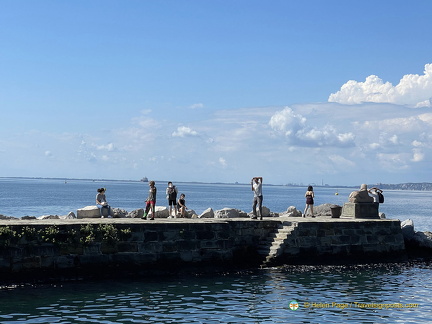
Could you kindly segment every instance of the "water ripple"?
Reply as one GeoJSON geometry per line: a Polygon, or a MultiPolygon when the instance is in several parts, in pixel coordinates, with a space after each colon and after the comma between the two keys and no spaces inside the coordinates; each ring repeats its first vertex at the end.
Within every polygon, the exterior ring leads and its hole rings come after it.
{"type": "Polygon", "coordinates": [[[384,265],[345,267],[296,267],[274,268],[220,276],[186,277],[174,279],[168,278],[157,281],[135,281],[66,283],[61,286],[46,287],[17,287],[11,290],[0,290],[0,298],[8,301],[0,305],[0,319],[2,323],[150,323],[263,323],[310,322],[331,323],[343,321],[349,323],[417,323],[426,322],[432,313],[429,301],[432,297],[431,266],[426,264],[417,265],[384,265]],[[387,308],[366,307],[357,305],[385,305],[398,304],[419,304],[417,308],[387,308]],[[300,307],[296,312],[289,309],[289,302],[296,299],[300,307]]]}

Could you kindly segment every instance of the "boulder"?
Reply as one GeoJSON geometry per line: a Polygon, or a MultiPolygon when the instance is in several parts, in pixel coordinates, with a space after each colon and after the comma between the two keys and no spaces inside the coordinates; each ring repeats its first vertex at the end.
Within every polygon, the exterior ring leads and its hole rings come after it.
{"type": "Polygon", "coordinates": [[[405,240],[409,240],[413,239],[415,232],[414,228],[414,224],[412,220],[411,219],[407,219],[402,222],[401,225],[402,234],[403,234],[405,240]]]}
{"type": "Polygon", "coordinates": [[[72,211],[67,214],[65,218],[68,219],[75,219],[77,218],[75,214],[76,213],[73,213],[72,211]]]}
{"type": "MultiPolygon", "coordinates": [[[[274,213],[271,212],[270,209],[265,206],[262,206],[262,211],[263,215],[261,216],[266,217],[270,217],[268,216],[275,217],[277,215],[278,217],[278,214],[274,213]]],[[[253,211],[252,211],[248,213],[248,216],[251,217],[253,216],[253,211]]],[[[258,207],[257,208],[257,216],[260,217],[258,207]]]]}
{"type": "Polygon", "coordinates": [[[332,214],[331,210],[332,206],[336,206],[335,205],[328,203],[324,204],[322,204],[320,205],[314,206],[313,211],[314,209],[314,215],[317,216],[332,216],[332,214]]]}
{"type": "Polygon", "coordinates": [[[198,216],[194,210],[191,209],[189,210],[190,209],[186,210],[186,214],[187,216],[185,217],[192,218],[198,218],[198,216]]]}
{"type": "Polygon", "coordinates": [[[202,214],[197,217],[199,218],[214,218],[214,212],[212,208],[209,208],[205,210],[202,214]]]}
{"type": "Polygon", "coordinates": [[[21,220],[34,220],[38,219],[34,216],[25,216],[21,217],[21,220]]]}
{"type": "Polygon", "coordinates": [[[0,214],[0,220],[5,220],[18,219],[18,218],[10,216],[7,216],[0,214]]]}
{"type": "Polygon", "coordinates": [[[244,212],[238,209],[232,208],[223,208],[223,209],[215,211],[214,213],[214,217],[217,218],[234,218],[247,217],[247,213],[244,212]]]}
{"type": "Polygon", "coordinates": [[[59,219],[61,218],[57,215],[44,215],[37,218],[39,220],[54,219],[59,219]]]}
{"type": "Polygon", "coordinates": [[[417,245],[417,246],[421,248],[425,248],[429,250],[429,252],[432,248],[432,232],[427,231],[425,232],[415,232],[415,233],[412,239],[417,245]]]}
{"type": "Polygon", "coordinates": [[[77,210],[77,218],[100,218],[100,211],[98,207],[94,205],[92,206],[87,206],[83,208],[77,210]]]}
{"type": "Polygon", "coordinates": [[[155,217],[158,218],[168,218],[169,215],[169,211],[167,207],[160,206],[156,206],[155,209],[155,217]]]}
{"type": "Polygon", "coordinates": [[[297,210],[295,206],[289,206],[287,210],[285,214],[284,212],[284,216],[293,217],[300,217],[302,216],[302,212],[298,210],[297,210]]]}
{"type": "Polygon", "coordinates": [[[142,208],[138,209],[132,211],[125,216],[128,218],[139,218],[143,217],[144,213],[144,209],[142,208]]]}
{"type": "Polygon", "coordinates": [[[125,218],[128,213],[126,210],[118,208],[113,208],[111,212],[112,212],[112,216],[115,218],[125,218]]]}
{"type": "Polygon", "coordinates": [[[60,217],[58,218],[63,220],[70,219],[74,219],[78,218],[76,217],[74,212],[70,212],[66,215],[61,215],[57,216],[60,217]]]}

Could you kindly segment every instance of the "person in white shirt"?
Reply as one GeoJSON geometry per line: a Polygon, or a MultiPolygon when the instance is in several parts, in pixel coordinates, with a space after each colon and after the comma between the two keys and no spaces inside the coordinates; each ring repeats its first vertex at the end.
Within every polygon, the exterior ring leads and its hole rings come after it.
{"type": "Polygon", "coordinates": [[[252,219],[257,219],[257,215],[256,208],[258,204],[258,207],[260,216],[260,220],[262,220],[262,204],[263,200],[262,189],[263,178],[261,177],[253,177],[251,181],[252,191],[254,192],[253,205],[253,215],[252,219]]]}

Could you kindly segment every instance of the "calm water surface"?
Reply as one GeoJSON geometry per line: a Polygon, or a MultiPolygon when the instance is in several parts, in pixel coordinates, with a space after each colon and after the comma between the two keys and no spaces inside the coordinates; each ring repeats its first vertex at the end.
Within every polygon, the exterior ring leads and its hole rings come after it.
{"type": "Polygon", "coordinates": [[[428,323],[432,317],[431,295],[432,285],[430,280],[431,266],[423,264],[411,265],[387,265],[349,268],[343,267],[306,267],[265,269],[239,273],[169,278],[145,278],[138,280],[116,280],[93,282],[71,282],[47,286],[18,287],[0,290],[0,323],[210,323],[333,323],[337,322],[360,323],[428,323]],[[295,312],[288,307],[292,300],[298,301],[299,307],[295,312]],[[412,306],[409,308],[398,308],[394,305],[412,306]],[[379,309],[380,305],[387,305],[387,309],[379,309]]]}
{"type": "MultiPolygon", "coordinates": [[[[293,267],[260,269],[248,271],[206,275],[191,274],[186,276],[166,277],[121,278],[109,280],[64,282],[47,285],[2,286],[0,290],[0,323],[333,323],[337,322],[358,323],[431,323],[432,313],[432,266],[428,263],[394,264],[347,267],[293,267]],[[294,311],[289,306],[291,301],[297,301],[299,308],[294,311]],[[389,307],[394,305],[415,306],[410,308],[389,307]]],[[[93,205],[97,187],[107,187],[107,196],[112,206],[129,210],[143,207],[148,187],[147,183],[133,182],[100,182],[21,179],[0,179],[0,214],[14,216],[54,214],[63,215],[87,205],[93,205]]],[[[249,185],[222,185],[178,183],[179,190],[186,194],[187,204],[199,214],[207,208],[220,209],[224,207],[233,207],[247,211],[251,210],[252,195],[249,185]]],[[[396,191],[385,191],[385,203],[379,207],[389,218],[414,219],[416,230],[432,230],[432,225],[428,203],[432,197],[432,192],[396,191]]],[[[304,209],[304,189],[282,186],[264,186],[264,204],[273,211],[280,212],[292,205],[304,209]]],[[[316,204],[330,203],[342,205],[353,188],[316,188],[316,204]]],[[[158,205],[165,205],[164,193],[166,182],[158,182],[158,205]]]]}

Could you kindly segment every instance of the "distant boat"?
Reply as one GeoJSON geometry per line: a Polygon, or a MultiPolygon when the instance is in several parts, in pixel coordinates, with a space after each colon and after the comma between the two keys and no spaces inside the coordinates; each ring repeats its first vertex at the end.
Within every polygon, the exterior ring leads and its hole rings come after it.
{"type": "Polygon", "coordinates": [[[148,178],[146,177],[144,177],[139,181],[144,182],[148,182],[148,178]]]}

